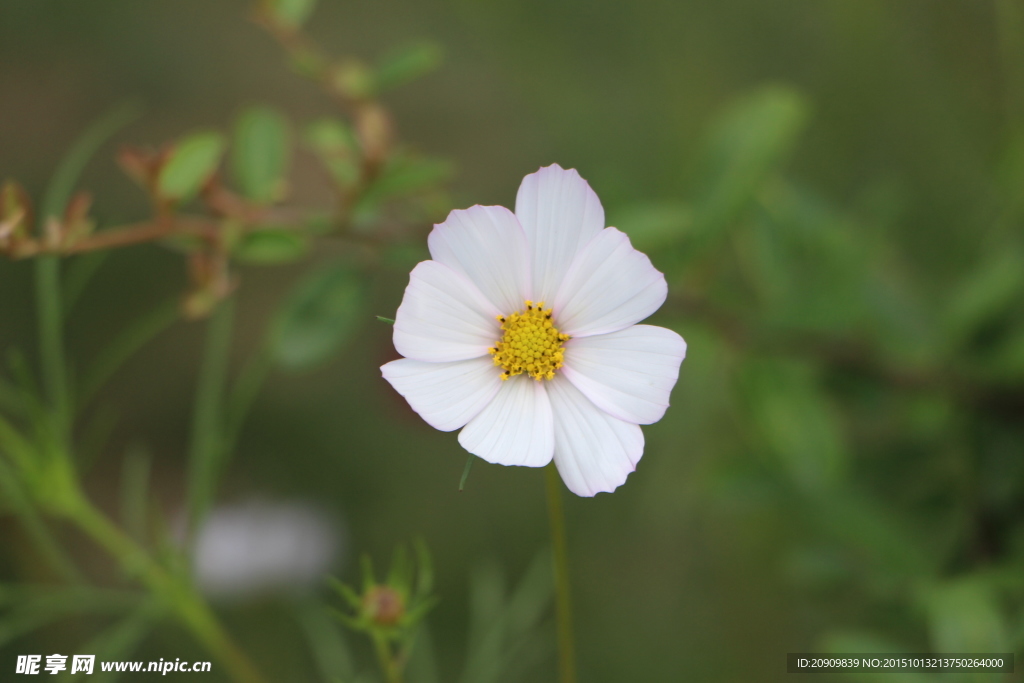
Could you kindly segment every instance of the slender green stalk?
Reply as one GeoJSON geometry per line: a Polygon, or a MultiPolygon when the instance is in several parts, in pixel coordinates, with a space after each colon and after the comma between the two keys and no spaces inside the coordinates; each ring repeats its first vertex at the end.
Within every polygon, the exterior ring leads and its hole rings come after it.
{"type": "Polygon", "coordinates": [[[23,489],[17,473],[12,470],[4,459],[0,457],[0,488],[8,505],[19,516],[26,531],[42,555],[48,562],[53,570],[67,582],[73,584],[83,582],[83,577],[77,567],[54,538],[49,528],[32,503],[28,495],[23,489]]]}
{"type": "Polygon", "coordinates": [[[128,325],[96,359],[89,372],[82,379],[77,396],[77,404],[80,408],[85,406],[127,360],[150,341],[168,328],[180,318],[179,304],[176,300],[166,302],[156,307],[128,325]]]}
{"type": "Polygon", "coordinates": [[[552,540],[556,595],[556,614],[558,641],[560,683],[576,683],[576,672],[571,605],[571,587],[569,573],[566,527],[562,499],[562,483],[554,462],[546,467],[546,484],[549,518],[552,540]]]}
{"type": "Polygon", "coordinates": [[[377,656],[379,664],[384,675],[386,683],[402,683],[402,678],[400,668],[393,655],[389,644],[385,636],[377,632],[373,632],[372,636],[375,652],[377,656]]]}
{"type": "MultiPolygon", "coordinates": [[[[72,419],[68,388],[63,338],[63,313],[60,262],[58,256],[39,256],[35,263],[35,283],[39,338],[43,376],[53,418],[53,427],[58,444],[63,448],[69,438],[72,419]]],[[[44,230],[49,222],[62,215],[71,196],[78,178],[91,157],[109,137],[137,116],[139,108],[133,104],[126,104],[115,108],[92,124],[75,143],[62,161],[49,184],[42,203],[41,226],[44,230]]]]}
{"type": "Polygon", "coordinates": [[[246,418],[262,387],[273,368],[273,356],[265,343],[249,360],[240,371],[226,404],[224,450],[225,456],[229,456],[233,451],[246,418]]]}
{"type": "Polygon", "coordinates": [[[70,430],[70,405],[66,379],[67,375],[64,350],[59,257],[54,256],[40,256],[35,263],[35,285],[39,340],[43,377],[52,414],[53,428],[59,444],[66,444],[70,430]]]}
{"type": "Polygon", "coordinates": [[[233,316],[233,301],[229,299],[221,303],[213,313],[207,324],[208,328],[193,413],[189,473],[190,477],[189,498],[189,533],[191,538],[210,506],[222,464],[225,441],[225,398],[233,316]]]}
{"type": "Polygon", "coordinates": [[[264,679],[252,663],[233,641],[205,602],[187,581],[170,574],[161,566],[140,546],[127,536],[84,498],[80,498],[67,517],[114,557],[128,574],[135,576],[173,611],[179,620],[227,670],[232,679],[238,683],[264,683],[264,679]]]}

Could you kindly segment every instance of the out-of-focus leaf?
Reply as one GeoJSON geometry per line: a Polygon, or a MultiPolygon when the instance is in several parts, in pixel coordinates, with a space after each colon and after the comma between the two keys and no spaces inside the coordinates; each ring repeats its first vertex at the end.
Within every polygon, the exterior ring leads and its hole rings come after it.
{"type": "Polygon", "coordinates": [[[407,46],[392,53],[381,60],[375,72],[375,86],[378,91],[387,90],[411,81],[437,68],[441,63],[443,56],[440,46],[431,42],[425,42],[407,46]]]}
{"type": "Polygon", "coordinates": [[[391,159],[371,186],[362,196],[355,210],[356,222],[360,222],[360,217],[373,213],[378,205],[385,200],[397,196],[412,194],[440,183],[451,175],[453,168],[451,163],[445,160],[429,158],[422,158],[400,154],[391,159]]]}
{"type": "Polygon", "coordinates": [[[279,365],[292,370],[307,369],[324,361],[350,339],[358,328],[363,317],[364,305],[364,288],[358,273],[346,264],[333,264],[314,272],[301,281],[286,301],[273,326],[271,344],[272,356],[279,365]]]}
{"type": "Polygon", "coordinates": [[[286,190],[286,176],[290,151],[289,131],[287,121],[278,111],[269,107],[260,106],[247,109],[239,118],[235,126],[232,153],[232,171],[245,196],[257,202],[269,203],[282,199],[286,190]]]}
{"type": "Polygon", "coordinates": [[[424,623],[419,626],[409,659],[406,675],[410,683],[438,683],[441,679],[438,672],[433,641],[428,625],[424,623]]]}
{"type": "Polygon", "coordinates": [[[1004,312],[1009,306],[1019,302],[1024,291],[1024,255],[1019,248],[1007,247],[990,254],[981,267],[971,274],[956,290],[949,305],[947,317],[948,330],[957,338],[963,338],[1004,312]]]}
{"type": "Polygon", "coordinates": [[[141,543],[145,542],[150,497],[149,482],[150,478],[151,454],[142,446],[137,444],[129,447],[122,463],[120,503],[120,515],[122,524],[131,537],[141,543]]]}
{"type": "Polygon", "coordinates": [[[359,178],[359,158],[357,142],[352,130],[339,120],[326,118],[310,123],[305,130],[304,139],[307,145],[321,160],[328,170],[336,184],[347,188],[359,178]]]}
{"type": "Polygon", "coordinates": [[[307,253],[309,246],[309,238],[295,230],[267,228],[245,234],[234,248],[233,255],[240,262],[256,264],[271,264],[291,262],[302,257],[307,253]]]}
{"type": "Polygon", "coordinates": [[[806,493],[822,493],[835,487],[844,478],[848,457],[841,431],[823,393],[817,388],[815,378],[808,368],[790,363],[761,361],[749,363],[742,377],[742,386],[758,441],[771,453],[791,480],[806,493]]]}
{"type": "Polygon", "coordinates": [[[495,683],[502,680],[529,680],[524,674],[548,655],[550,635],[541,628],[542,619],[550,604],[552,591],[551,556],[546,551],[536,557],[511,595],[506,598],[504,578],[499,568],[491,564],[483,565],[474,573],[470,588],[470,628],[465,669],[461,678],[462,683],[495,683]]]}
{"type": "Polygon", "coordinates": [[[998,608],[999,604],[991,588],[980,580],[971,577],[938,584],[923,590],[923,599],[928,621],[930,640],[934,652],[959,653],[987,652],[992,653],[1007,652],[1009,644],[1005,619],[998,608]]]}
{"type": "Polygon", "coordinates": [[[165,165],[161,169],[157,184],[160,194],[167,198],[179,201],[188,201],[215,172],[225,148],[225,139],[220,133],[213,131],[202,131],[190,135],[178,141],[165,165]]]}
{"type": "Polygon", "coordinates": [[[678,243],[687,237],[692,227],[693,216],[689,206],[681,202],[664,201],[666,202],[647,203],[624,208],[611,214],[608,223],[616,226],[628,235],[633,246],[638,250],[649,253],[678,243]]]}
{"type": "Polygon", "coordinates": [[[709,236],[725,228],[749,205],[762,182],[783,162],[793,146],[808,116],[808,105],[797,91],[783,86],[770,86],[752,92],[731,106],[712,129],[697,167],[697,184],[694,197],[695,229],[698,234],[709,236]]]}
{"type": "Polygon", "coordinates": [[[350,681],[354,675],[353,656],[345,636],[330,615],[325,605],[319,602],[310,601],[295,605],[295,615],[302,627],[311,650],[323,683],[334,683],[339,680],[350,681]]]}
{"type": "Polygon", "coordinates": [[[1007,384],[1021,381],[1024,377],[1024,324],[1018,324],[1007,335],[1004,341],[987,356],[987,363],[985,369],[996,383],[1007,384]]]}
{"type": "Polygon", "coordinates": [[[276,19],[286,26],[294,29],[299,28],[304,24],[315,8],[317,0],[266,0],[266,6],[276,19]]]}
{"type": "MultiPolygon", "coordinates": [[[[82,652],[96,655],[96,661],[124,660],[129,657],[167,612],[167,606],[154,598],[141,605],[136,611],[115,624],[81,646],[82,652]]],[[[72,680],[83,680],[101,683],[113,683],[121,678],[120,673],[115,671],[105,672],[95,665],[93,674],[77,676],[72,680]]]]}

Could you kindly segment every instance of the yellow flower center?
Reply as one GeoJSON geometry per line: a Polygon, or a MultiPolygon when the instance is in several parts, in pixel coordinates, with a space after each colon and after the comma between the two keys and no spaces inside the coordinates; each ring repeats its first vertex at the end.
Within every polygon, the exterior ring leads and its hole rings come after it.
{"type": "Polygon", "coordinates": [[[525,372],[538,381],[542,379],[553,380],[556,370],[562,367],[564,358],[563,343],[570,339],[569,335],[560,333],[552,322],[552,309],[544,309],[544,301],[537,304],[527,299],[525,312],[518,311],[507,316],[498,316],[503,334],[502,338],[489,350],[494,359],[494,363],[505,371],[501,374],[502,381],[525,372]]]}

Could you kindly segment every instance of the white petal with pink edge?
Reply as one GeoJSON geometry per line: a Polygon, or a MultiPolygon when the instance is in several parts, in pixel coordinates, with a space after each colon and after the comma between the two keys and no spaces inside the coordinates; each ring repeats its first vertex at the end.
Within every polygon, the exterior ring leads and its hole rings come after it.
{"type": "Polygon", "coordinates": [[[519,375],[503,381],[495,397],[459,434],[459,442],[468,451],[491,463],[535,467],[543,466],[551,461],[554,447],[552,412],[548,396],[541,382],[519,375]]]}
{"type": "Polygon", "coordinates": [[[593,496],[600,492],[611,492],[624,483],[642,456],[644,445],[643,433],[639,426],[618,419],[599,409],[565,378],[559,376],[546,384],[554,420],[555,451],[554,460],[565,485],[574,493],[581,496],[593,496]]]}
{"type": "Polygon", "coordinates": [[[567,379],[598,407],[613,416],[628,422],[640,424],[651,424],[661,419],[669,405],[669,395],[678,378],[679,368],[686,352],[686,343],[680,335],[665,328],[646,325],[636,325],[608,334],[571,339],[565,346],[565,364],[562,371],[567,379]]]}
{"type": "Polygon", "coordinates": [[[667,285],[663,274],[654,268],[647,256],[633,248],[625,234],[614,228],[606,228],[581,251],[567,273],[553,304],[558,330],[575,337],[597,335],[621,330],[640,321],[654,313],[667,298],[667,285]]]}
{"type": "Polygon", "coordinates": [[[477,205],[468,209],[452,211],[444,222],[435,226],[428,238],[430,252],[433,259],[463,274],[474,283],[485,297],[506,314],[520,309],[526,299],[530,299],[530,263],[526,236],[515,215],[505,207],[477,205]]]}
{"type": "Polygon", "coordinates": [[[396,313],[393,340],[397,351],[405,357],[428,362],[444,362],[470,359],[487,355],[489,348],[501,337],[500,325],[495,318],[500,313],[467,278],[448,267],[435,261],[423,261],[413,269],[402,303],[396,313]]]}
{"type": "Polygon", "coordinates": [[[567,270],[581,249],[605,227],[604,211],[597,196],[575,169],[566,170],[555,164],[523,178],[517,196],[515,213],[525,232],[530,249],[532,268],[532,294],[534,299],[551,304],[567,270]]]}
{"type": "Polygon", "coordinates": [[[406,399],[415,412],[434,428],[443,431],[452,431],[462,427],[481,412],[493,399],[501,385],[500,375],[489,356],[470,360],[441,363],[431,363],[408,359],[395,360],[381,367],[383,377],[406,399]]]}

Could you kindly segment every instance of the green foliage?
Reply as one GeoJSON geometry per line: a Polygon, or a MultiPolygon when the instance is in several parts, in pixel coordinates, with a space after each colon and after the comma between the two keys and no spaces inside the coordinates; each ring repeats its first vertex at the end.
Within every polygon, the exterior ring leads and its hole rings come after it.
{"type": "Polygon", "coordinates": [[[694,213],[694,230],[707,240],[729,226],[754,199],[757,190],[769,175],[777,171],[792,149],[808,116],[808,106],[801,95],[788,87],[770,86],[756,91],[742,98],[723,114],[713,127],[697,165],[694,213]]]}
{"type": "Polygon", "coordinates": [[[273,359],[284,368],[291,370],[305,370],[324,362],[356,333],[364,317],[364,284],[358,273],[348,263],[335,263],[320,268],[306,277],[296,286],[281,310],[273,327],[271,346],[273,359]]]}
{"type": "Polygon", "coordinates": [[[238,262],[253,264],[276,264],[292,262],[302,257],[309,251],[310,239],[305,235],[295,230],[284,228],[279,229],[267,228],[256,231],[246,233],[234,248],[232,255],[238,262]]]}
{"type": "Polygon", "coordinates": [[[306,21],[315,9],[317,0],[265,0],[265,5],[277,20],[286,26],[292,29],[300,28],[306,21]]]}
{"type": "Polygon", "coordinates": [[[377,66],[374,76],[375,87],[379,92],[403,85],[422,76],[436,69],[441,63],[443,56],[440,46],[434,43],[426,42],[406,46],[387,55],[377,66]]]}
{"type": "Polygon", "coordinates": [[[304,137],[306,143],[314,153],[318,156],[329,172],[334,182],[341,187],[348,187],[357,180],[359,173],[359,164],[357,143],[350,127],[336,119],[324,118],[307,125],[304,137]]]}
{"type": "Polygon", "coordinates": [[[551,639],[544,620],[550,607],[553,590],[550,553],[541,553],[533,561],[515,589],[508,594],[505,585],[505,579],[500,568],[492,564],[481,564],[474,573],[470,585],[470,624],[465,667],[459,680],[463,683],[503,683],[520,680],[530,680],[531,670],[544,660],[552,650],[551,639]]]}
{"type": "Polygon", "coordinates": [[[178,141],[160,172],[157,186],[161,195],[171,200],[185,202],[192,198],[214,173],[218,166],[226,145],[223,135],[214,131],[203,131],[191,134],[178,141]]]}
{"type": "Polygon", "coordinates": [[[291,144],[287,121],[276,109],[264,106],[247,108],[239,117],[235,126],[232,147],[231,167],[234,175],[245,196],[256,202],[269,203],[282,199],[287,189],[286,180],[291,144]]]}
{"type": "Polygon", "coordinates": [[[794,364],[761,362],[749,364],[742,377],[742,390],[747,403],[754,432],[753,443],[768,450],[786,474],[800,489],[809,494],[825,493],[836,488],[843,480],[846,473],[848,457],[839,425],[825,398],[817,387],[814,375],[809,368],[794,364]]]}
{"type": "Polygon", "coordinates": [[[992,587],[978,579],[968,578],[949,581],[924,589],[922,598],[927,616],[931,643],[935,652],[965,653],[976,652],[1009,652],[1009,642],[1005,620],[1000,611],[998,601],[992,587]]]}
{"type": "Polygon", "coordinates": [[[691,235],[693,217],[691,209],[684,202],[663,202],[637,205],[620,210],[609,216],[609,224],[619,226],[626,231],[634,248],[647,253],[653,253],[656,258],[659,251],[677,245],[691,235]]]}

